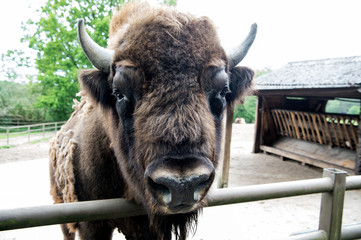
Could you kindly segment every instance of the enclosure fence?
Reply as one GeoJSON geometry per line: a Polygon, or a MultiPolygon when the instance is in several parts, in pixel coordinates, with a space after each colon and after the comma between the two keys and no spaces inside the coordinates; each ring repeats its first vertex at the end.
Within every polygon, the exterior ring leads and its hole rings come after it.
{"type": "MultiPolygon", "coordinates": [[[[231,204],[296,196],[309,194],[322,193],[319,226],[317,230],[305,233],[299,233],[291,234],[289,239],[293,240],[308,239],[306,240],[319,239],[331,240],[348,239],[356,239],[361,238],[361,222],[342,226],[342,219],[345,191],[361,189],[361,176],[352,176],[346,177],[346,172],[335,169],[324,169],[324,173],[322,178],[276,183],[213,190],[208,197],[208,207],[231,204]]],[[[83,202],[67,203],[25,208],[0,210],[0,231],[38,226],[58,224],[119,218],[143,215],[147,212],[140,206],[122,199],[109,199],[107,200],[100,200],[83,202]]]]}
{"type": "Polygon", "coordinates": [[[19,145],[19,144],[28,143],[35,140],[40,140],[49,137],[55,136],[57,132],[65,122],[65,121],[61,122],[41,123],[29,125],[15,126],[4,127],[0,127],[0,146],[19,145]]]}
{"type": "Polygon", "coordinates": [[[358,138],[358,134],[357,134],[359,122],[359,116],[334,114],[329,114],[313,113],[276,109],[271,110],[275,126],[278,134],[282,136],[295,138],[327,145],[345,148],[353,150],[357,150],[358,138]]]}

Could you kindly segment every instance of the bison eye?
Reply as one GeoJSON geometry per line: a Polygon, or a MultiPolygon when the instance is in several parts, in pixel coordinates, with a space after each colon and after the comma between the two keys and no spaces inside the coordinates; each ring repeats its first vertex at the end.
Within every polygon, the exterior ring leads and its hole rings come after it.
{"type": "Polygon", "coordinates": [[[117,92],[113,92],[112,95],[116,97],[118,101],[122,100],[124,97],[121,93],[117,92]]]}
{"type": "Polygon", "coordinates": [[[211,112],[216,116],[219,117],[221,117],[226,104],[225,96],[229,91],[229,89],[225,88],[220,92],[218,91],[214,91],[208,94],[209,103],[211,112]]]}
{"type": "Polygon", "coordinates": [[[226,84],[220,93],[220,95],[222,98],[226,98],[225,97],[228,93],[232,93],[231,92],[229,88],[228,84],[226,84]]]}

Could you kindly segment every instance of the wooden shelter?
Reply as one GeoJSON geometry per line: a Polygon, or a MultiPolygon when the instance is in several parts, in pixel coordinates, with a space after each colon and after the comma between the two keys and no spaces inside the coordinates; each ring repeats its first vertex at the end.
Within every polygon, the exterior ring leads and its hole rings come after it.
{"type": "Polygon", "coordinates": [[[361,174],[361,155],[360,116],[344,113],[338,114],[326,112],[326,105],[330,100],[337,99],[356,102],[359,106],[361,98],[361,56],[351,57],[294,62],[288,64],[282,68],[256,78],[258,100],[256,116],[254,152],[262,151],[275,154],[302,162],[304,164],[308,164],[324,168],[332,167],[346,170],[351,173],[361,174]]]}

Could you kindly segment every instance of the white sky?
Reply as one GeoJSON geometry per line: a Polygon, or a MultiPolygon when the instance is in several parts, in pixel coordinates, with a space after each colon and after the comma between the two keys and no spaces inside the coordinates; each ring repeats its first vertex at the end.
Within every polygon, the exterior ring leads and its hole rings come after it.
{"type": "MultiPolygon", "coordinates": [[[[224,0],[177,0],[178,10],[192,13],[198,16],[208,16],[214,21],[218,28],[221,40],[225,48],[228,49],[244,39],[248,32],[251,24],[255,22],[258,24],[258,34],[254,44],[242,64],[258,70],[266,67],[279,68],[288,62],[315,59],[341,57],[361,55],[361,0],[355,0],[224,0]]],[[[0,54],[9,49],[19,48],[22,34],[20,23],[35,15],[34,10],[46,0],[10,0],[2,3],[0,9],[0,28],[1,34],[0,54]]]]}

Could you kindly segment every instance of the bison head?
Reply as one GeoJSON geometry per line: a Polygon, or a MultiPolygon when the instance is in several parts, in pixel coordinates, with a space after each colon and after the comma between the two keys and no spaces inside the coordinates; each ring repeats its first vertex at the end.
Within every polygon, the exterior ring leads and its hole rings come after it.
{"type": "Polygon", "coordinates": [[[113,150],[126,183],[125,197],[143,204],[151,215],[182,215],[194,212],[206,204],[205,197],[214,179],[221,144],[221,123],[224,110],[226,106],[243,97],[250,87],[254,72],[247,68],[236,66],[245,56],[255,37],[256,25],[252,26],[251,31],[246,39],[234,53],[226,54],[221,46],[214,27],[207,17],[198,18],[177,12],[173,9],[163,8],[153,9],[143,4],[128,4],[119,12],[115,12],[110,25],[110,38],[108,48],[104,49],[97,45],[87,34],[82,19],[78,23],[78,38],[86,55],[97,69],[83,71],[80,76],[82,86],[96,103],[101,107],[107,127],[113,150]]]}

